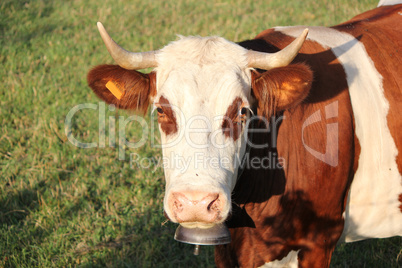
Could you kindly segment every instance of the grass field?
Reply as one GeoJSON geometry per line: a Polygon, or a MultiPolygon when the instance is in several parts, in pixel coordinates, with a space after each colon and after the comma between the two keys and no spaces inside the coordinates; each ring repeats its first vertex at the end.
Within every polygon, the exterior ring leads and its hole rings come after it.
{"type": "MultiPolygon", "coordinates": [[[[106,50],[96,28],[96,21],[102,21],[115,40],[128,50],[145,51],[160,48],[180,35],[219,35],[233,41],[248,40],[264,29],[279,25],[334,25],[376,6],[376,0],[351,1],[343,0],[306,1],[252,0],[217,1],[182,0],[166,1],[113,0],[97,1],[3,0],[0,4],[0,82],[0,267],[214,267],[213,247],[203,247],[199,257],[192,256],[192,247],[172,240],[176,225],[165,221],[162,209],[164,182],[163,171],[151,162],[146,169],[130,164],[130,154],[134,153],[140,157],[152,157],[156,161],[161,154],[149,139],[141,148],[126,150],[125,146],[120,146],[114,130],[119,127],[119,116],[130,116],[125,112],[111,110],[100,102],[86,85],[86,74],[93,65],[113,62],[106,50]],[[75,114],[71,131],[75,138],[85,143],[96,142],[97,147],[84,149],[73,145],[66,136],[65,120],[70,110],[79,104],[92,104],[96,108],[81,110],[75,114]],[[105,117],[105,127],[99,127],[99,119],[105,117]]],[[[338,246],[332,261],[333,267],[402,267],[402,238],[366,241],[338,246]]],[[[142,138],[141,128],[132,123],[127,128],[127,139],[134,143],[142,138]]]]}

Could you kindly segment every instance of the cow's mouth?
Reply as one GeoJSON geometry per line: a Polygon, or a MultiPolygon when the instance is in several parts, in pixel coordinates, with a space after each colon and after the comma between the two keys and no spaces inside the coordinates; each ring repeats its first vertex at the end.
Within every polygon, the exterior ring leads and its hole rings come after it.
{"type": "Polygon", "coordinates": [[[181,222],[180,225],[185,228],[190,229],[198,228],[203,229],[210,229],[217,225],[216,223],[212,223],[198,222],[181,222]]]}

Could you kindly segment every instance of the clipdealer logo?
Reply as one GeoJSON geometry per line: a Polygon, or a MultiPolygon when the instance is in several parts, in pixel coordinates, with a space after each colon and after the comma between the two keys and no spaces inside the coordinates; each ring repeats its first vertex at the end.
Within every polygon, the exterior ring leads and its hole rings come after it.
{"type": "MultiPolygon", "coordinates": [[[[317,159],[325,163],[334,167],[338,165],[339,157],[338,152],[339,140],[339,130],[338,121],[332,118],[338,118],[338,100],[324,107],[325,117],[322,116],[321,110],[317,110],[306,119],[302,124],[301,135],[302,144],[307,151],[317,159]],[[317,151],[310,146],[305,138],[306,133],[308,133],[308,129],[316,123],[323,121],[331,121],[335,122],[326,123],[326,128],[323,134],[326,138],[324,152],[317,151]]],[[[88,103],[76,105],[68,113],[65,120],[65,133],[70,143],[80,148],[106,148],[106,106],[104,102],[99,102],[99,104],[88,103]],[[73,118],[79,111],[88,109],[93,110],[98,110],[99,137],[97,142],[82,142],[73,136],[73,118]]],[[[143,117],[136,115],[132,115],[128,117],[122,116],[118,116],[118,128],[116,134],[116,120],[115,116],[109,116],[108,135],[109,147],[116,148],[116,137],[118,142],[118,156],[119,160],[125,160],[126,157],[125,152],[126,148],[138,148],[144,145],[150,136],[154,140],[155,132],[154,120],[151,119],[151,127],[143,117]],[[141,138],[135,142],[128,141],[126,137],[126,128],[131,122],[135,122],[140,125],[142,129],[141,138]]],[[[285,116],[278,116],[269,122],[264,118],[251,117],[249,123],[253,120],[262,120],[266,125],[267,129],[247,129],[248,132],[265,132],[268,134],[269,132],[276,133],[278,126],[281,121],[286,119],[285,116]]],[[[247,144],[253,148],[260,148],[271,147],[276,148],[276,135],[271,135],[271,144],[253,144],[251,140],[246,140],[247,144]]],[[[258,163],[258,160],[252,156],[246,163],[258,163]]],[[[152,139],[152,147],[156,147],[160,148],[166,145],[158,145],[152,139]]],[[[114,105],[109,105],[107,110],[112,111],[116,109],[114,105]]],[[[279,159],[280,165],[284,166],[284,159],[279,159]]],[[[167,144],[167,146],[174,146],[178,141],[167,144]]],[[[187,138],[188,135],[181,135],[180,138],[187,138]]],[[[134,158],[130,156],[130,162],[134,158]]],[[[190,129],[194,132],[197,129],[190,129]]],[[[189,144],[193,145],[190,139],[189,144]]],[[[266,158],[262,161],[268,161],[266,158]]],[[[141,160],[145,162],[149,160],[141,160]]],[[[260,165],[268,165],[263,163],[260,165]]],[[[277,166],[274,162],[273,166],[277,166]]],[[[205,129],[200,130],[205,131],[205,129]]]]}

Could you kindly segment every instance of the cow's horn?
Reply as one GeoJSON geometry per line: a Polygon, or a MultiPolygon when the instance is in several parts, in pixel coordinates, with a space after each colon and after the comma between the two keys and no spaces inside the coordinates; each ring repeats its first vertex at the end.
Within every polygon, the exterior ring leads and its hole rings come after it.
{"type": "Polygon", "coordinates": [[[306,38],[308,33],[308,29],[305,29],[302,34],[286,47],[280,51],[275,53],[268,53],[253,51],[249,51],[247,55],[248,57],[248,66],[253,68],[257,68],[267,70],[274,68],[286,66],[292,62],[297,55],[303,44],[306,38]]]}
{"type": "Polygon", "coordinates": [[[143,69],[147,68],[156,67],[157,63],[155,57],[155,51],[145,52],[136,53],[127,51],[118,45],[109,35],[105,29],[101,22],[97,22],[97,26],[101,36],[108,50],[112,57],[119,66],[125,69],[132,70],[143,69]]]}

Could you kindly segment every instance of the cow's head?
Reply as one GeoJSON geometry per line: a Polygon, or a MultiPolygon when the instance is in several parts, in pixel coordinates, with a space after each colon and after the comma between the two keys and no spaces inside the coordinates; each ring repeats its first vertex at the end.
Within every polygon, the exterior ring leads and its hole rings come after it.
{"type": "Polygon", "coordinates": [[[97,23],[99,30],[108,50],[118,65],[102,65],[96,67],[88,73],[88,84],[101,99],[122,109],[139,110],[145,112],[150,103],[157,114],[165,161],[166,191],[164,201],[164,209],[170,220],[185,225],[200,225],[204,227],[223,222],[227,217],[231,209],[231,193],[235,185],[238,174],[238,165],[246,150],[246,132],[251,111],[256,110],[259,116],[269,118],[274,111],[284,110],[301,102],[309,91],[312,79],[312,73],[304,64],[289,65],[300,49],[307,35],[307,30],[285,49],[273,54],[250,51],[236,44],[219,37],[184,37],[158,51],[139,53],[128,52],[120,47],[109,36],[101,24],[97,23]],[[154,67],[154,71],[148,74],[139,73],[135,70],[154,67]],[[256,72],[254,68],[268,70],[263,73],[256,72]]]}

